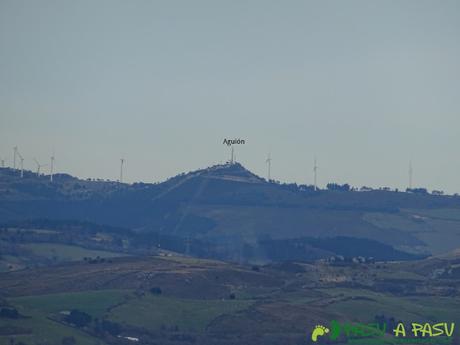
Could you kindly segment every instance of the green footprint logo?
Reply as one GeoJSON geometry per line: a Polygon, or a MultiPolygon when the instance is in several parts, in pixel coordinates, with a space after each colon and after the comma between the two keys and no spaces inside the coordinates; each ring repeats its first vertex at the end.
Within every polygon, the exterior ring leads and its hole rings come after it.
{"type": "Polygon", "coordinates": [[[322,336],[330,332],[329,328],[326,327],[322,325],[316,325],[311,335],[311,338],[313,342],[317,342],[319,336],[322,336]]]}

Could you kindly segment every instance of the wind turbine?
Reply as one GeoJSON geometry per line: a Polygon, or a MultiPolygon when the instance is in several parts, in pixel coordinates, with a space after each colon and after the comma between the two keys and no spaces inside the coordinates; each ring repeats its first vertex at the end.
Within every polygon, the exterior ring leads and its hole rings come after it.
{"type": "Polygon", "coordinates": [[[53,149],[53,153],[50,159],[50,182],[53,182],[53,178],[54,162],[55,158],[54,154],[54,150],[53,149]]]}
{"type": "Polygon", "coordinates": [[[16,169],[16,158],[18,150],[18,148],[16,145],[13,149],[13,169],[16,169]]]}
{"type": "Polygon", "coordinates": [[[410,160],[409,165],[409,189],[412,189],[413,175],[413,170],[412,163],[410,160]]]}
{"type": "Polygon", "coordinates": [[[231,149],[231,155],[230,164],[233,164],[234,162],[234,148],[232,144],[231,149]]]}
{"type": "Polygon", "coordinates": [[[34,160],[37,166],[37,176],[40,176],[40,171],[41,167],[45,167],[48,165],[46,164],[40,164],[36,158],[34,158],[34,160]]]}
{"type": "Polygon", "coordinates": [[[120,160],[120,177],[119,182],[122,183],[123,181],[123,167],[125,160],[126,159],[122,158],[120,160]]]}
{"type": "Polygon", "coordinates": [[[15,158],[16,156],[16,155],[20,158],[21,170],[20,177],[23,178],[23,165],[24,159],[20,153],[19,152],[16,146],[15,148],[15,154],[16,152],[15,158]]]}
{"type": "Polygon", "coordinates": [[[267,177],[268,175],[268,181],[272,180],[271,179],[271,161],[272,161],[271,157],[271,153],[269,151],[268,155],[268,159],[267,157],[266,162],[268,166],[268,172],[267,177]]]}
{"type": "Polygon", "coordinates": [[[314,165],[313,169],[314,173],[314,189],[316,192],[317,188],[317,169],[318,171],[317,160],[315,156],[314,161],[314,165]]]}

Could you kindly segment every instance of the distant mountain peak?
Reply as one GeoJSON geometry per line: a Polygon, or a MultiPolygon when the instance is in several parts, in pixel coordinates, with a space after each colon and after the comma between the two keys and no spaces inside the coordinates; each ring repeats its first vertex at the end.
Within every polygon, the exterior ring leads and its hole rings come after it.
{"type": "Polygon", "coordinates": [[[258,176],[247,169],[241,164],[237,162],[233,162],[235,163],[218,164],[205,169],[201,171],[200,176],[208,178],[212,178],[225,180],[229,180],[238,182],[255,183],[263,183],[266,181],[264,179],[258,176]]]}

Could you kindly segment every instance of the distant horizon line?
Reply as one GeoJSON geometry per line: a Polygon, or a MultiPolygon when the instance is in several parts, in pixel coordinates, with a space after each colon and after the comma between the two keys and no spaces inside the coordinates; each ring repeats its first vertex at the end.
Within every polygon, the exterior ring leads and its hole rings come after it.
{"type": "MultiPolygon", "coordinates": [[[[60,175],[67,175],[78,180],[87,181],[124,184],[127,185],[132,185],[137,183],[150,184],[160,184],[165,182],[174,177],[209,169],[213,167],[222,166],[240,165],[244,169],[262,179],[267,183],[271,183],[279,185],[290,185],[294,184],[298,186],[305,186],[310,188],[314,188],[314,184],[301,183],[295,182],[282,182],[281,180],[271,179],[269,180],[254,173],[245,167],[242,163],[235,161],[232,162],[228,161],[224,163],[217,163],[207,167],[198,169],[180,172],[174,175],[170,176],[163,180],[155,182],[146,182],[142,181],[128,182],[121,182],[117,179],[86,177],[81,177],[65,172],[53,172],[53,176],[60,175]]],[[[323,189],[317,186],[317,191],[333,191],[327,187],[329,185],[344,186],[348,185],[349,188],[348,192],[357,192],[378,191],[407,193],[419,193],[424,194],[423,189],[427,194],[437,196],[458,196],[460,193],[452,193],[450,194],[440,190],[434,189],[429,190],[428,188],[419,186],[410,188],[406,187],[405,189],[393,188],[387,186],[371,187],[363,185],[359,187],[348,183],[341,184],[336,182],[328,182],[323,189]]],[[[16,171],[21,172],[20,168],[14,168],[10,166],[1,166],[0,169],[16,171]]],[[[37,177],[37,172],[29,169],[23,169],[23,172],[37,177]]],[[[45,178],[49,178],[51,174],[40,173],[40,177],[45,178]]],[[[20,174],[18,177],[21,178],[20,174]]]]}

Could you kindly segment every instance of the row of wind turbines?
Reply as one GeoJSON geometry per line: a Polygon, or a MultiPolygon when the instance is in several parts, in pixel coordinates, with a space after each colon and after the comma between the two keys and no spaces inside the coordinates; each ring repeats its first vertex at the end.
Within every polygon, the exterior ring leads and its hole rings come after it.
{"type": "MultiPolygon", "coordinates": [[[[318,188],[317,183],[318,166],[317,163],[317,159],[315,156],[313,163],[313,185],[315,192],[318,188]]],[[[267,181],[271,181],[272,179],[271,173],[272,159],[270,151],[265,161],[267,165],[267,181]]],[[[409,178],[408,189],[412,189],[413,185],[412,180],[413,182],[413,171],[412,162],[409,162],[408,176],[409,178]]],[[[237,161],[236,160],[233,146],[232,144],[231,149],[230,164],[232,164],[237,161]]]]}
{"type": "MultiPolygon", "coordinates": [[[[16,145],[13,149],[13,169],[16,170],[16,169],[20,171],[20,177],[23,178],[24,176],[24,158],[16,145]]],[[[37,176],[40,176],[41,168],[50,166],[49,174],[50,182],[53,182],[54,168],[55,157],[54,151],[50,158],[50,164],[42,164],[35,158],[33,158],[37,168],[36,172],[37,176]]],[[[267,165],[267,182],[272,180],[271,172],[271,168],[272,162],[271,153],[269,152],[265,162],[267,165]]],[[[313,171],[314,179],[313,184],[315,192],[318,188],[317,183],[317,177],[318,169],[317,160],[315,156],[313,166],[313,171]]],[[[125,158],[121,158],[120,161],[119,182],[123,183],[125,158]]],[[[412,188],[412,181],[413,171],[412,164],[410,161],[409,166],[409,188],[412,188]]],[[[229,163],[232,164],[237,161],[236,159],[233,146],[231,146],[231,154],[229,163]]],[[[5,169],[5,160],[0,158],[1,167],[5,169]]]]}
{"type": "MultiPolygon", "coordinates": [[[[23,156],[20,152],[17,145],[13,149],[13,164],[12,168],[15,170],[19,170],[21,179],[24,177],[24,162],[25,160],[23,156]]],[[[40,176],[41,169],[48,166],[50,167],[50,181],[53,182],[54,168],[54,163],[55,159],[54,152],[50,158],[50,164],[41,164],[35,157],[33,159],[37,167],[36,174],[40,176]]],[[[1,167],[5,169],[5,159],[0,159],[1,167]]]]}
{"type": "MultiPolygon", "coordinates": [[[[24,177],[24,162],[25,160],[23,156],[20,152],[16,145],[13,149],[13,164],[12,168],[15,170],[19,170],[21,179],[24,177]]],[[[53,182],[54,170],[55,157],[54,151],[50,158],[50,164],[43,164],[39,162],[36,158],[33,158],[37,168],[36,171],[37,176],[40,176],[41,170],[42,168],[49,167],[49,174],[50,182],[53,182]]],[[[126,161],[123,157],[120,160],[120,175],[119,182],[123,182],[124,169],[124,165],[126,161]]],[[[5,169],[5,159],[0,159],[1,167],[5,169]]]]}

